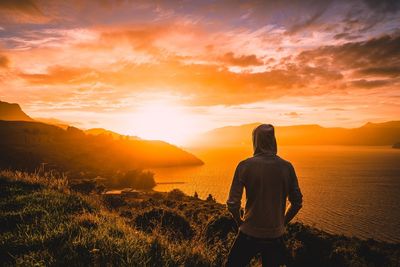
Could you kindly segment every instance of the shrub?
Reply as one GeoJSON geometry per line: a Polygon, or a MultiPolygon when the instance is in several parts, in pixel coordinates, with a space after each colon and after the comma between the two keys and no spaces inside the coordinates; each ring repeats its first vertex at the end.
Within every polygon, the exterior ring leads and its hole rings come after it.
{"type": "Polygon", "coordinates": [[[128,171],[125,175],[125,180],[130,181],[131,187],[132,187],[136,189],[144,189],[146,190],[154,188],[156,184],[154,178],[154,174],[151,172],[147,171],[135,170],[130,170],[132,171],[128,171]]]}
{"type": "Polygon", "coordinates": [[[131,170],[125,173],[115,175],[114,177],[110,178],[108,182],[109,186],[116,188],[125,188],[129,187],[135,189],[149,190],[155,187],[156,184],[154,179],[154,175],[152,172],[135,169],[136,170],[131,170]]]}
{"type": "Polygon", "coordinates": [[[214,197],[213,198],[212,194],[209,194],[206,200],[207,201],[211,202],[216,203],[216,201],[214,197]]]}
{"type": "Polygon", "coordinates": [[[207,224],[205,228],[205,236],[208,242],[209,241],[213,241],[217,239],[225,240],[228,236],[229,233],[236,233],[238,229],[236,223],[231,216],[226,215],[222,215],[222,216],[215,217],[210,220],[207,224]]]}
{"type": "Polygon", "coordinates": [[[70,186],[71,190],[73,190],[84,194],[88,194],[94,191],[95,191],[97,186],[95,181],[86,179],[82,179],[84,180],[79,180],[71,182],[70,186]]]}
{"type": "Polygon", "coordinates": [[[168,198],[175,200],[182,200],[186,195],[181,190],[177,189],[172,189],[172,190],[168,192],[168,198]]]}
{"type": "Polygon", "coordinates": [[[178,213],[172,210],[156,208],[145,212],[137,216],[134,221],[137,228],[146,232],[152,232],[156,229],[167,235],[173,234],[172,238],[189,239],[193,236],[194,232],[190,224],[186,218],[178,213]]]}
{"type": "Polygon", "coordinates": [[[182,200],[185,196],[185,195],[181,190],[177,189],[174,189],[169,192],[168,193],[168,198],[175,200],[182,200]]]}
{"type": "Polygon", "coordinates": [[[108,208],[111,209],[116,209],[121,207],[127,205],[127,203],[123,197],[119,195],[104,195],[103,197],[103,201],[108,208]]]}

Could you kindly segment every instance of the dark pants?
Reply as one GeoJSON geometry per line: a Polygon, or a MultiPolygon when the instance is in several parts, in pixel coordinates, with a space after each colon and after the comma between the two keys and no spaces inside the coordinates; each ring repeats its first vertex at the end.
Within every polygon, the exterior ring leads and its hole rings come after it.
{"type": "Polygon", "coordinates": [[[239,232],[230,251],[225,267],[239,267],[246,266],[256,254],[261,253],[263,267],[274,267],[282,265],[285,263],[285,258],[286,250],[285,243],[283,237],[273,238],[274,239],[266,238],[257,238],[249,236],[239,231],[239,232]]]}

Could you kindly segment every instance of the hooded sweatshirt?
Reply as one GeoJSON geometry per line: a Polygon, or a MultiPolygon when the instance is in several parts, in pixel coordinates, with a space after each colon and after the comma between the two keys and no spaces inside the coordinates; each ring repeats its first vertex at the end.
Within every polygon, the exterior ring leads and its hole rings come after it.
{"type": "Polygon", "coordinates": [[[227,202],[227,206],[230,211],[234,211],[240,209],[242,196],[244,187],[246,190],[246,199],[243,223],[238,230],[250,236],[261,238],[274,238],[282,236],[285,231],[284,220],[287,198],[293,206],[301,207],[302,203],[302,196],[294,169],[291,163],[277,156],[277,145],[273,126],[269,124],[262,124],[255,128],[252,135],[254,154],[252,157],[240,162],[236,168],[227,202]]]}

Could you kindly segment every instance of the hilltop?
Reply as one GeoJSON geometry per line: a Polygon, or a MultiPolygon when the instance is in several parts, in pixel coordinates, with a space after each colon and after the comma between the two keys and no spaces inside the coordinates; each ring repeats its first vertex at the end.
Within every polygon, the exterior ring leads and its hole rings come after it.
{"type": "Polygon", "coordinates": [[[0,120],[13,121],[33,121],[33,119],[29,117],[26,113],[22,111],[21,107],[16,103],[11,103],[0,101],[0,120]]]}
{"type": "MultiPolygon", "coordinates": [[[[400,121],[391,121],[382,123],[367,123],[361,127],[348,129],[339,127],[329,128],[314,124],[306,125],[280,126],[275,127],[278,144],[283,145],[391,145],[400,141],[400,121]]],[[[238,126],[227,126],[209,131],[195,138],[189,146],[198,147],[219,147],[242,146],[251,146],[251,138],[252,130],[261,123],[252,123],[238,126]]]]}
{"type": "Polygon", "coordinates": [[[140,140],[142,139],[136,136],[123,135],[103,128],[92,128],[90,129],[85,130],[85,133],[88,134],[97,136],[98,135],[108,135],[114,138],[115,139],[125,139],[136,140],[140,140]]]}
{"type": "Polygon", "coordinates": [[[118,171],[125,171],[130,169],[154,167],[191,165],[202,164],[202,161],[186,151],[162,141],[120,139],[116,140],[111,136],[105,134],[101,135],[90,135],[75,127],[69,127],[65,130],[59,127],[38,122],[6,121],[0,121],[0,148],[3,152],[0,156],[0,168],[12,168],[32,171],[43,163],[47,163],[47,168],[63,171],[78,172],[92,172],[101,171],[105,172],[118,171]]]}
{"type": "Polygon", "coordinates": [[[146,140],[136,137],[123,135],[104,129],[98,128],[85,131],[65,124],[55,119],[51,119],[51,124],[35,121],[23,112],[18,104],[11,104],[0,101],[0,169],[12,169],[28,171],[34,171],[40,168],[68,174],[70,179],[101,179],[109,186],[130,186],[126,175],[134,173],[134,177],[129,177],[132,181],[140,176],[149,176],[150,174],[141,170],[154,167],[165,167],[195,165],[200,165],[204,163],[191,153],[166,142],[155,140],[146,140]]]}
{"type": "MultiPolygon", "coordinates": [[[[177,189],[167,193],[143,191],[127,196],[100,195],[94,192],[82,194],[71,190],[65,177],[61,178],[45,173],[31,175],[19,172],[1,171],[0,176],[0,225],[0,262],[5,265],[32,266],[214,266],[222,266],[238,229],[223,205],[216,203],[212,200],[203,200],[185,195],[177,189]]],[[[288,251],[288,266],[326,266],[330,267],[363,266],[375,267],[380,266],[398,266],[400,255],[400,245],[329,234],[297,222],[288,226],[286,240],[288,251]]],[[[255,258],[250,266],[259,266],[259,262],[255,258]]]]}

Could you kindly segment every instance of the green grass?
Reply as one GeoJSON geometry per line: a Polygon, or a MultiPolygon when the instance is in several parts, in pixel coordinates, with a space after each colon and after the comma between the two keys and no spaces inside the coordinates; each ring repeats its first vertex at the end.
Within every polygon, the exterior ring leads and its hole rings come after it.
{"type": "MultiPolygon", "coordinates": [[[[0,265],[9,266],[222,266],[234,238],[236,229],[224,206],[220,204],[183,195],[176,191],[171,193],[145,192],[134,198],[125,198],[118,202],[96,194],[84,195],[70,191],[66,177],[57,178],[49,174],[40,175],[2,171],[0,175],[0,265]]],[[[400,258],[400,245],[377,242],[372,240],[367,241],[329,234],[319,230],[296,222],[288,227],[287,241],[290,266],[399,266],[400,258]]],[[[258,260],[254,259],[251,265],[258,266],[258,260]]]]}

